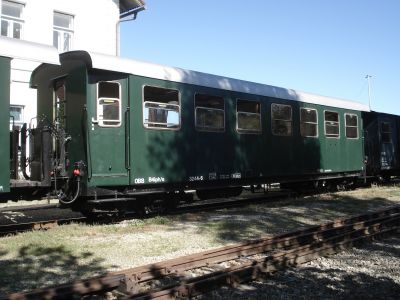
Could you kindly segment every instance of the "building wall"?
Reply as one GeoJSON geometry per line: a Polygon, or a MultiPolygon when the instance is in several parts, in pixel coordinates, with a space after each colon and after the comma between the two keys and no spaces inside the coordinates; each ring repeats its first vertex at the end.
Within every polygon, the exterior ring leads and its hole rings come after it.
{"type": "Polygon", "coordinates": [[[24,16],[25,22],[23,35],[23,39],[30,41],[51,45],[53,42],[53,12],[56,11],[74,16],[74,26],[73,49],[83,49],[112,55],[116,53],[116,25],[119,19],[119,0],[25,0],[25,5],[24,16]]]}
{"type": "MultiPolygon", "coordinates": [[[[72,46],[71,50],[84,50],[107,54],[115,55],[117,50],[116,43],[116,35],[117,23],[119,19],[119,0],[14,0],[10,1],[24,4],[22,19],[24,21],[21,39],[33,42],[49,45],[53,45],[53,16],[54,12],[64,13],[73,16],[73,33],[72,46]]],[[[12,59],[11,86],[10,93],[11,101],[11,105],[23,107],[23,121],[27,123],[36,116],[36,91],[29,88],[30,74],[40,63],[27,60],[12,59]]]]}

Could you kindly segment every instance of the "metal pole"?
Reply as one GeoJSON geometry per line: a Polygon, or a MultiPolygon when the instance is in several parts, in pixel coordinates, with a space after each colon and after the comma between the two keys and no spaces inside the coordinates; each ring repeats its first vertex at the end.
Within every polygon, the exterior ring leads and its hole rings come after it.
{"type": "Polygon", "coordinates": [[[135,12],[131,18],[124,19],[120,19],[116,24],[116,56],[120,56],[120,25],[122,22],[126,22],[135,20],[137,16],[137,11],[136,14],[135,12]]]}
{"type": "Polygon", "coordinates": [[[371,109],[371,93],[370,78],[373,76],[369,75],[366,75],[365,79],[366,77],[368,84],[368,92],[369,106],[370,111],[371,109]]]}
{"type": "Polygon", "coordinates": [[[136,20],[137,16],[137,14],[141,11],[145,9],[143,5],[142,7],[140,7],[134,11],[126,13],[123,16],[116,24],[116,56],[120,56],[120,25],[122,22],[126,22],[136,20]],[[131,18],[127,18],[125,17],[131,16],[132,14],[132,17],[131,18]]]}

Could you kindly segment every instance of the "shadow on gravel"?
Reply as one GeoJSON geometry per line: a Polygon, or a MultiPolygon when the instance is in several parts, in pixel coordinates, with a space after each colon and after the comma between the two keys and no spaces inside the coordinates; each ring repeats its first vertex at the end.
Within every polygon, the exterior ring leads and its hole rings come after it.
{"type": "MultiPolygon", "coordinates": [[[[203,233],[208,233],[212,234],[217,242],[228,243],[233,243],[240,242],[246,239],[255,239],[270,234],[274,234],[292,231],[309,225],[324,223],[341,218],[346,218],[353,215],[363,214],[370,211],[397,204],[384,198],[374,198],[366,200],[353,197],[334,194],[330,194],[328,200],[318,195],[280,201],[258,205],[252,205],[248,207],[237,209],[221,210],[204,214],[202,220],[197,220],[200,224],[200,231],[203,233]]],[[[181,221],[185,221],[184,216],[181,221]]],[[[189,217],[186,221],[191,221],[189,217]]]]}
{"type": "Polygon", "coordinates": [[[101,266],[102,260],[93,257],[93,253],[83,252],[79,255],[74,254],[69,250],[62,246],[56,247],[48,247],[36,245],[29,245],[19,249],[17,258],[13,259],[9,259],[5,258],[7,253],[3,251],[0,254],[0,297],[10,293],[18,292],[22,290],[27,291],[47,286],[70,282],[81,278],[105,273],[107,271],[101,266]]]}
{"type": "MultiPolygon", "coordinates": [[[[360,272],[351,275],[339,270],[333,269],[323,272],[314,268],[307,268],[287,276],[283,276],[267,278],[264,282],[259,282],[252,284],[253,290],[235,290],[229,293],[229,299],[266,299],[266,294],[268,299],[272,300],[277,299],[330,299],[334,300],[341,299],[393,299],[397,299],[400,292],[400,285],[390,278],[386,277],[373,277],[360,272]],[[328,276],[331,278],[321,278],[321,276],[328,276]]],[[[220,297],[214,295],[208,299],[225,299],[226,297],[220,297]]]]}
{"type": "MultiPolygon", "coordinates": [[[[387,257],[397,258],[400,259],[400,232],[398,233],[398,237],[399,243],[398,241],[399,246],[396,248],[397,247],[392,247],[383,243],[374,243],[373,246],[375,252],[380,253],[380,255],[387,257]]],[[[400,276],[400,270],[396,270],[399,274],[400,276]]]]}
{"type": "Polygon", "coordinates": [[[291,299],[324,299],[328,300],[347,299],[399,299],[400,289],[400,283],[398,275],[398,267],[400,263],[400,237],[389,239],[388,243],[380,241],[374,243],[357,246],[354,252],[349,255],[341,255],[316,262],[316,266],[304,265],[303,267],[293,268],[263,278],[235,289],[229,289],[225,288],[219,291],[212,292],[203,299],[231,299],[235,300],[242,299],[268,299],[272,300],[291,299]]]}

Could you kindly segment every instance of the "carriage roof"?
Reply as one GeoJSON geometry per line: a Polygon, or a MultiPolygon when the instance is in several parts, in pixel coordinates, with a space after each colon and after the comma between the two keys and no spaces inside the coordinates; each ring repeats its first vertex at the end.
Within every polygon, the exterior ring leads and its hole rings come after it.
{"type": "Polygon", "coordinates": [[[103,70],[107,70],[163,80],[183,83],[250,94],[303,102],[360,111],[370,111],[369,107],[362,103],[308,93],[280,87],[246,81],[178,68],[114,56],[88,52],[82,51],[73,51],[60,54],[60,60],[62,63],[71,60],[83,60],[90,68],[103,70]]]}

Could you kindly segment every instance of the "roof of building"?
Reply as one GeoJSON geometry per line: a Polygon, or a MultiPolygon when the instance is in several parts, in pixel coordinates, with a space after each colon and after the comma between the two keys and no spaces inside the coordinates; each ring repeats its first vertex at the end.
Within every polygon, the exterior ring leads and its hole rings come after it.
{"type": "Polygon", "coordinates": [[[27,41],[16,39],[0,36],[0,56],[9,57],[15,59],[23,59],[38,62],[40,63],[59,64],[59,54],[56,48],[51,46],[46,45],[27,41]]]}
{"type": "Polygon", "coordinates": [[[60,60],[62,63],[71,60],[83,60],[90,68],[113,71],[157,79],[190,84],[203,86],[213,88],[271,97],[322,105],[362,111],[370,111],[369,107],[362,103],[308,93],[280,87],[246,81],[204,73],[167,66],[113,56],[82,51],[73,51],[60,54],[60,60]]]}
{"type": "Polygon", "coordinates": [[[135,14],[145,9],[145,4],[144,0],[120,0],[120,6],[119,4],[120,10],[120,17],[122,18],[128,16],[132,14],[135,14]]]}

